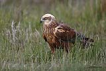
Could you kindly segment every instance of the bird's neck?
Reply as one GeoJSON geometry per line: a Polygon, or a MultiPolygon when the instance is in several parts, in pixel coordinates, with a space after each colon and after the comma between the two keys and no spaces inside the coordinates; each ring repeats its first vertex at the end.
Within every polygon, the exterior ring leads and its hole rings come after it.
{"type": "Polygon", "coordinates": [[[51,29],[57,27],[59,24],[55,21],[50,22],[52,23],[46,24],[44,22],[43,28],[47,28],[45,29],[50,28],[51,29]]]}
{"type": "Polygon", "coordinates": [[[51,33],[52,34],[54,29],[59,25],[57,22],[50,22],[52,23],[48,25],[44,24],[43,27],[43,33],[44,31],[47,35],[49,33],[50,34],[51,33]]]}

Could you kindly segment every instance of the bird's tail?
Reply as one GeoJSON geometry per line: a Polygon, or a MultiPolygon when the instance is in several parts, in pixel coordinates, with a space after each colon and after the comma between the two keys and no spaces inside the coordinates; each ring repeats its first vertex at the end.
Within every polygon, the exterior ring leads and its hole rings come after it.
{"type": "Polygon", "coordinates": [[[84,49],[85,48],[89,46],[92,46],[94,41],[94,40],[86,37],[80,33],[77,33],[77,40],[79,40],[84,49]]]}

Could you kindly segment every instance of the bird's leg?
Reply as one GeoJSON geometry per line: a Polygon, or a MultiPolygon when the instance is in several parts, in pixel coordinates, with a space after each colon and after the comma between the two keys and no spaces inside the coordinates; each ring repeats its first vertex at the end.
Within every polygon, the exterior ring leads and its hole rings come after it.
{"type": "Polygon", "coordinates": [[[54,54],[55,52],[55,48],[53,46],[51,49],[51,53],[54,54]]]}
{"type": "Polygon", "coordinates": [[[51,57],[52,61],[54,59],[55,47],[51,47],[51,53],[52,53],[51,57]]]}
{"type": "Polygon", "coordinates": [[[49,44],[51,51],[52,54],[56,53],[55,52],[55,48],[53,44],[49,44]]]}
{"type": "Polygon", "coordinates": [[[66,47],[65,50],[68,54],[69,51],[68,47],[67,49],[66,47]]]}
{"type": "Polygon", "coordinates": [[[67,42],[65,45],[64,43],[64,51],[68,53],[69,51],[69,46],[67,42]]]}

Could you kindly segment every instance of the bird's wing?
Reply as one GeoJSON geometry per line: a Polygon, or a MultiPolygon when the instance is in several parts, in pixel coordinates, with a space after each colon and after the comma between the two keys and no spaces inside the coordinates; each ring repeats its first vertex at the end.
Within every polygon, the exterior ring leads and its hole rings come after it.
{"type": "Polygon", "coordinates": [[[55,28],[54,35],[58,38],[64,41],[70,41],[74,43],[75,41],[76,35],[76,31],[73,29],[72,29],[66,25],[65,24],[61,24],[55,28]]]}

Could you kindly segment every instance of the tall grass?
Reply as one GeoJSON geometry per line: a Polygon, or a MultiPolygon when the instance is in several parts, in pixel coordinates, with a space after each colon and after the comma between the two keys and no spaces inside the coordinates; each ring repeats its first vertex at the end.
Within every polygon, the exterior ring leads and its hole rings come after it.
{"type": "Polygon", "coordinates": [[[42,35],[42,24],[39,23],[40,19],[40,18],[45,12],[40,7],[38,8],[35,6],[28,6],[20,10],[21,15],[14,16],[15,13],[13,5],[7,8],[8,7],[2,7],[0,10],[0,55],[0,67],[1,71],[46,71],[71,71],[69,70],[76,71],[83,71],[87,70],[92,71],[105,71],[106,67],[106,27],[106,22],[105,17],[102,19],[98,21],[97,15],[98,13],[95,8],[91,8],[90,3],[87,3],[83,8],[79,9],[79,7],[74,7],[69,5],[57,4],[55,8],[54,5],[49,12],[50,13],[51,13],[55,16],[57,20],[61,20],[63,22],[68,23],[69,26],[75,29],[79,32],[81,32],[85,35],[95,40],[94,45],[95,46],[90,46],[89,48],[85,49],[80,49],[80,48],[79,44],[77,44],[74,46],[73,46],[71,51],[67,54],[63,51],[60,49],[61,50],[56,50],[56,52],[53,56],[50,52],[50,50],[48,44],[43,40],[42,35]],[[18,20],[16,19],[19,18],[18,20]],[[20,19],[21,17],[21,21],[20,19]]]}

